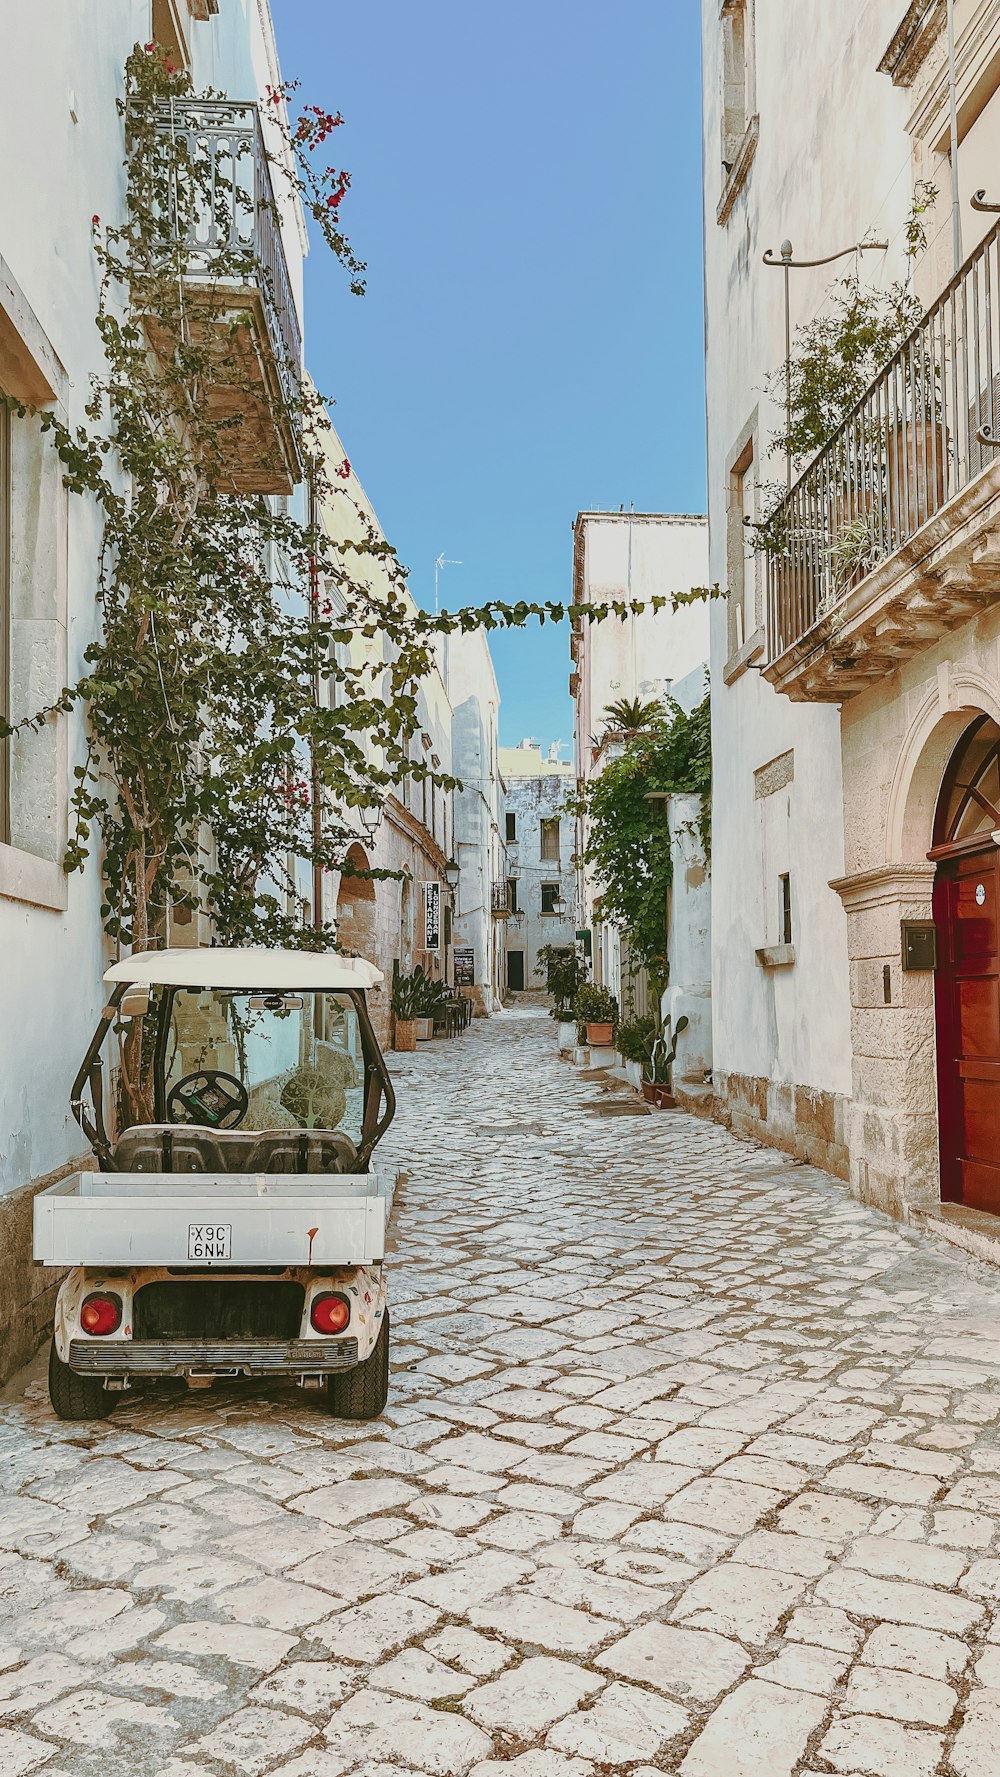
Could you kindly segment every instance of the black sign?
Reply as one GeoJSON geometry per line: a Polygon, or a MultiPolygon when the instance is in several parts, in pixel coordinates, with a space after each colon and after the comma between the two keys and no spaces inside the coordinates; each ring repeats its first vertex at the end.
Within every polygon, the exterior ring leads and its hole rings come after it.
{"type": "Polygon", "coordinates": [[[454,964],[454,985],[459,986],[475,986],[475,952],[473,947],[456,947],[453,952],[454,964]]]}
{"type": "Polygon", "coordinates": [[[438,951],[440,947],[441,925],[440,921],[441,903],[441,887],[439,883],[430,881],[424,883],[425,923],[425,951],[438,951]]]}

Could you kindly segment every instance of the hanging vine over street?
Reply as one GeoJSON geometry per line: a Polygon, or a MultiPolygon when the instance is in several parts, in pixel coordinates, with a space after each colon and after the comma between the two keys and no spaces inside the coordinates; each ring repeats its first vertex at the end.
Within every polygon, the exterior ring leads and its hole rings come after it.
{"type": "MultiPolygon", "coordinates": [[[[62,461],[67,487],[100,507],[104,535],[96,574],[102,634],[86,651],[84,676],[21,726],[38,727],[79,705],[87,712],[88,753],[75,770],[67,870],[81,869],[100,837],[104,874],[103,922],[116,944],[143,948],[164,931],[169,904],[184,899],[209,911],[222,941],[324,947],[335,942],[333,929],[305,925],[295,883],[295,861],[341,870],[357,831],[349,811],[378,803],[409,774],[452,788],[456,780],[408,757],[417,722],[417,686],[433,666],[436,639],[447,631],[561,620],[561,604],[499,603],[434,616],[416,610],[394,552],[359,514],[346,483],[350,465],[324,470],[325,408],[290,358],[263,389],[246,344],[248,316],[234,311],[228,292],[250,278],[247,247],[260,201],[252,179],[234,178],[226,198],[185,115],[206,103],[224,120],[246,110],[213,93],[194,94],[187,75],[173,71],[155,45],[134,49],[125,68],[126,211],[115,226],[93,216],[94,249],[102,278],[97,326],[107,368],[94,382],[85,425],[72,429],[50,410],[38,415],[62,461]],[[292,438],[312,477],[313,500],[307,520],[242,483],[231,466],[246,426],[272,438],[292,438]],[[348,552],[338,549],[314,514],[351,500],[354,535],[348,552]],[[215,223],[211,248],[191,249],[207,206],[215,223]],[[381,641],[364,661],[351,660],[347,646],[356,636],[381,641]],[[376,559],[387,571],[370,590],[363,570],[376,559]],[[323,819],[312,818],[318,788],[323,819]]],[[[264,108],[264,150],[273,186],[270,220],[301,202],[359,295],[365,270],[342,230],[340,215],[350,176],[323,162],[322,148],[342,120],[317,106],[288,119],[291,84],[269,91],[264,108]]],[[[269,265],[254,262],[267,302],[279,300],[269,265]]],[[[593,620],[625,602],[573,612],[593,620]]],[[[708,595],[694,588],[676,603],[708,595]]]]}

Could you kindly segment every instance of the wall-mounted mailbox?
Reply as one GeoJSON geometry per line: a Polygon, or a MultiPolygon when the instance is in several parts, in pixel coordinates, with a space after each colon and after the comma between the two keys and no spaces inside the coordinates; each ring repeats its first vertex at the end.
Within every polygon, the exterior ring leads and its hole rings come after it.
{"type": "Polygon", "coordinates": [[[932,971],[937,967],[937,930],[933,921],[903,920],[901,926],[902,969],[907,972],[932,971]]]}

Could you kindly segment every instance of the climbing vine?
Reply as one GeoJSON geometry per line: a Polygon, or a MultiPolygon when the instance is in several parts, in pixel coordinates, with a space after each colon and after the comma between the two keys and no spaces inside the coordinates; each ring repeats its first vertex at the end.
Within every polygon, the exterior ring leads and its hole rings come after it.
{"type": "Polygon", "coordinates": [[[667,986],[669,965],[667,949],[666,899],[672,876],[670,837],[662,801],[646,801],[649,792],[695,793],[703,798],[697,827],[707,856],[710,848],[711,734],[708,695],[689,713],[669,697],[629,740],[619,757],[609,760],[572,806],[572,812],[588,818],[588,841],[585,860],[593,869],[600,888],[602,919],[616,925],[628,942],[630,958],[647,971],[657,996],[667,986]]]}
{"type": "MultiPolygon", "coordinates": [[[[568,614],[561,604],[500,603],[433,616],[416,609],[394,551],[363,514],[350,490],[350,463],[332,460],[326,407],[289,355],[263,384],[233,290],[256,283],[273,310],[281,302],[274,269],[249,247],[262,205],[272,219],[301,203],[359,295],[365,269],[343,231],[341,213],[350,175],[323,161],[341,115],[310,105],[290,117],[294,83],[267,91],[260,149],[246,133],[246,153],[263,152],[272,184],[262,199],[250,165],[223,186],[191,120],[206,103],[217,126],[234,128],[245,108],[214,92],[197,93],[152,44],[129,56],[122,102],[127,190],[122,220],[91,219],[101,289],[96,323],[104,356],[80,425],[70,426],[49,409],[37,416],[58,453],[70,492],[97,503],[104,526],[96,577],[101,633],[85,652],[85,671],[57,700],[19,725],[36,729],[77,707],[86,713],[87,752],[73,772],[67,870],[79,870],[99,843],[104,885],[102,916],[115,945],[143,948],[163,936],[171,904],[206,909],[222,942],[327,947],[336,941],[332,926],[304,924],[297,865],[351,871],[345,856],[358,835],[351,811],[378,804],[409,775],[453,789],[457,780],[410,757],[419,685],[435,668],[435,643],[442,632],[560,620],[568,614]],[[259,470],[274,471],[278,440],[293,438],[307,467],[313,496],[302,518],[287,499],[266,498],[233,469],[251,453],[259,470]],[[337,524],[344,501],[351,522],[337,524]]],[[[572,610],[581,621],[642,608],[623,601],[572,610]]],[[[698,588],[654,601],[664,607],[708,595],[698,588]]]]}

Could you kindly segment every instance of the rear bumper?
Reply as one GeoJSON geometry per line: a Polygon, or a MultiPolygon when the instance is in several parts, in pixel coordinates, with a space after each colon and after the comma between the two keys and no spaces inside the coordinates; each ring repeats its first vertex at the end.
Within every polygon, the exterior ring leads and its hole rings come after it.
{"type": "Polygon", "coordinates": [[[338,1340],[248,1341],[191,1340],[157,1341],[74,1339],[69,1344],[68,1364],[76,1374],[112,1377],[135,1376],[183,1376],[189,1373],[229,1375],[236,1373],[257,1376],[328,1374],[350,1369],[358,1363],[358,1340],[350,1338],[338,1340]]]}

